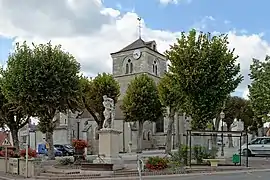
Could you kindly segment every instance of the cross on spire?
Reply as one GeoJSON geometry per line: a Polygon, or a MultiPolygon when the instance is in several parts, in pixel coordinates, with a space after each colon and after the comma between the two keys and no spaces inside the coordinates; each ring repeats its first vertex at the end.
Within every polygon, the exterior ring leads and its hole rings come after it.
{"type": "Polygon", "coordinates": [[[141,24],[141,17],[138,17],[137,19],[139,23],[138,25],[139,37],[140,39],[141,37],[141,27],[142,29],[141,24]]]}

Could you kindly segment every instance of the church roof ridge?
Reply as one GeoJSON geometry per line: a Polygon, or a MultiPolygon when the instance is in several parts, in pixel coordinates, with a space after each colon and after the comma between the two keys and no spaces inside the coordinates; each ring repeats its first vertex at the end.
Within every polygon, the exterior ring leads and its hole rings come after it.
{"type": "Polygon", "coordinates": [[[150,41],[146,41],[148,42],[144,41],[140,36],[139,38],[130,44],[125,47],[119,51],[112,53],[110,54],[114,54],[127,51],[131,50],[135,50],[135,49],[147,47],[148,48],[152,48],[150,47],[153,42],[155,42],[154,40],[150,41]]]}

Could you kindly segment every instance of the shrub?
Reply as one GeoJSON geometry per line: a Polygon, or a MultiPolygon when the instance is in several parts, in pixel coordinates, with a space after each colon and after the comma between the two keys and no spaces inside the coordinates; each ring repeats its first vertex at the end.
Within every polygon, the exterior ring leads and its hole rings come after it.
{"type": "Polygon", "coordinates": [[[179,146],[179,147],[177,152],[170,153],[170,164],[175,166],[178,167],[182,165],[187,165],[188,155],[188,146],[184,145],[183,145],[179,146]]]}
{"type": "Polygon", "coordinates": [[[168,167],[168,159],[166,158],[162,158],[157,156],[155,157],[149,157],[146,163],[146,165],[145,165],[148,170],[160,170],[164,169],[168,167]]]}
{"type": "Polygon", "coordinates": [[[216,157],[218,150],[217,148],[213,148],[210,150],[209,150],[206,148],[202,146],[198,145],[197,145],[193,147],[193,157],[197,162],[198,163],[202,163],[203,161],[203,159],[212,159],[216,158],[216,157]]]}
{"type": "Polygon", "coordinates": [[[77,140],[73,140],[72,143],[72,144],[75,149],[83,149],[87,147],[88,147],[88,145],[86,141],[84,140],[78,139],[80,140],[75,139],[77,140]]]}
{"type": "MultiPolygon", "coordinates": [[[[30,148],[28,148],[28,154],[29,158],[33,158],[37,157],[37,155],[36,150],[34,150],[30,148]]],[[[25,158],[26,154],[26,149],[24,149],[20,151],[20,156],[25,158]]]]}

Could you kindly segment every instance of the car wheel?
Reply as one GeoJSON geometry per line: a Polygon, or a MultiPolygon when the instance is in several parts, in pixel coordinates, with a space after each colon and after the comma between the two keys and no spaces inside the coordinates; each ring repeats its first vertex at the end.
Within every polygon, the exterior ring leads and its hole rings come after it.
{"type": "Polygon", "coordinates": [[[248,149],[244,149],[243,152],[244,157],[245,156],[249,156],[248,157],[252,156],[252,154],[250,150],[248,149]]]}

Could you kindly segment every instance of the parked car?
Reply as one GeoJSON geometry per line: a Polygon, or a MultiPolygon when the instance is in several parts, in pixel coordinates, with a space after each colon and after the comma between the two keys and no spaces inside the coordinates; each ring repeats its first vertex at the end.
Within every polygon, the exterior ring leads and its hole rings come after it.
{"type": "MultiPolygon", "coordinates": [[[[48,151],[46,147],[46,144],[38,144],[37,150],[37,154],[42,155],[46,155],[47,156],[48,155],[48,151]]],[[[57,156],[63,156],[63,153],[54,147],[54,155],[57,156]]]]}
{"type": "Polygon", "coordinates": [[[58,150],[62,152],[64,156],[73,156],[75,151],[74,152],[74,148],[70,145],[66,144],[66,145],[55,144],[54,147],[58,150]]]}
{"type": "Polygon", "coordinates": [[[264,155],[270,155],[270,137],[257,137],[247,144],[245,144],[241,146],[241,150],[240,155],[241,154],[249,156],[264,155]]]}

